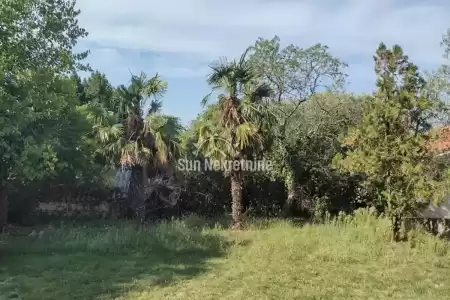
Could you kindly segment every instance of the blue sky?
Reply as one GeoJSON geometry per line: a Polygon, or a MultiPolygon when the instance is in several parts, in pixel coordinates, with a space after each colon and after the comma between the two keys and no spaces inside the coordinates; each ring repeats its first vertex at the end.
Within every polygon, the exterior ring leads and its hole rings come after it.
{"type": "Polygon", "coordinates": [[[406,54],[423,69],[430,70],[438,66],[442,61],[441,36],[449,28],[450,0],[421,1],[415,0],[231,0],[224,1],[212,0],[77,0],[77,6],[81,10],[80,25],[88,30],[90,36],[79,42],[78,49],[90,49],[91,53],[88,60],[92,67],[105,73],[114,85],[129,82],[130,72],[137,73],[142,70],[150,74],[159,73],[169,84],[168,92],[164,98],[164,112],[178,116],[186,124],[201,111],[200,101],[210,91],[204,80],[208,72],[208,63],[222,56],[236,57],[259,37],[272,38],[275,34],[279,35],[283,44],[293,43],[305,48],[319,42],[329,46],[331,53],[349,64],[347,90],[353,92],[371,92],[374,86],[373,63],[373,52],[381,41],[390,46],[395,43],[402,45],[406,54]]]}

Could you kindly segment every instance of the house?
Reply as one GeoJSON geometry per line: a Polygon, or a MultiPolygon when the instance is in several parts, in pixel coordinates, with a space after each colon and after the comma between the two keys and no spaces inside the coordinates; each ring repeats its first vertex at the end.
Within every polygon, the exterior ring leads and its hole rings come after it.
{"type": "MultiPolygon", "coordinates": [[[[426,209],[419,213],[418,217],[429,219],[450,219],[450,196],[447,196],[439,206],[432,204],[426,209]]],[[[439,156],[444,158],[448,156],[450,159],[450,126],[444,126],[438,129],[438,137],[436,141],[434,141],[430,147],[431,150],[437,152],[439,156]]]]}

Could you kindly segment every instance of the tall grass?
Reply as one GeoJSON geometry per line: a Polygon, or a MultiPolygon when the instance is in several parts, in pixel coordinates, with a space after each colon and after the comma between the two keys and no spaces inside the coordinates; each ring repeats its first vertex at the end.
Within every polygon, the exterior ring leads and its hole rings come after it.
{"type": "Polygon", "coordinates": [[[225,243],[219,236],[219,232],[215,230],[199,228],[190,225],[189,218],[185,221],[177,220],[163,222],[150,226],[137,229],[135,224],[127,223],[118,223],[114,225],[109,225],[90,227],[89,225],[81,226],[76,226],[63,224],[41,232],[34,237],[19,241],[15,245],[21,244],[17,249],[23,253],[40,252],[56,252],[60,251],[69,252],[82,252],[113,255],[136,254],[138,253],[147,254],[158,252],[173,251],[179,252],[188,251],[217,251],[224,249],[225,243]]]}
{"type": "Polygon", "coordinates": [[[207,221],[199,217],[191,216],[184,219],[164,222],[138,230],[131,224],[121,223],[98,226],[59,225],[43,234],[15,241],[8,240],[3,252],[2,269],[4,275],[0,275],[0,292],[13,291],[27,299],[200,299],[426,299],[447,299],[450,292],[450,247],[448,242],[418,229],[410,231],[408,242],[391,243],[390,221],[365,208],[350,215],[327,217],[320,223],[306,223],[299,225],[287,220],[250,220],[246,231],[229,231],[226,222],[207,221]],[[67,288],[72,291],[70,295],[65,295],[67,288]],[[81,271],[88,280],[79,276],[81,271]],[[35,274],[47,274],[41,278],[35,274]]]}
{"type": "MultiPolygon", "coordinates": [[[[138,229],[132,223],[119,223],[100,226],[75,226],[71,224],[62,224],[44,232],[38,236],[21,241],[27,247],[18,247],[25,252],[53,252],[57,251],[102,253],[110,255],[132,253],[152,253],[169,249],[173,251],[191,251],[211,249],[225,249],[227,242],[219,237],[237,236],[227,231],[227,222],[223,220],[217,221],[206,220],[197,216],[193,215],[181,220],[166,221],[138,229]]],[[[327,217],[320,223],[305,223],[301,225],[297,225],[288,220],[256,219],[250,221],[246,231],[241,232],[237,237],[244,239],[249,236],[263,239],[268,242],[275,240],[280,240],[297,252],[302,249],[312,253],[320,253],[338,259],[354,258],[360,254],[368,257],[379,256],[381,252],[393,246],[390,241],[391,237],[390,223],[388,219],[377,215],[372,209],[361,209],[350,215],[341,214],[335,217],[327,217]]],[[[400,244],[409,248],[411,252],[427,254],[449,255],[449,244],[447,240],[440,239],[420,229],[413,229],[408,235],[408,241],[400,244]]]]}
{"type": "Polygon", "coordinates": [[[264,265],[268,256],[284,265],[294,264],[300,262],[330,262],[336,264],[342,264],[355,263],[360,264],[377,262],[381,265],[408,263],[413,263],[418,259],[426,258],[430,260],[441,257],[450,257],[450,246],[448,240],[440,239],[422,230],[416,229],[411,231],[407,242],[391,243],[391,227],[388,219],[378,216],[370,209],[357,210],[353,215],[342,215],[332,218],[328,218],[319,224],[305,224],[299,227],[287,221],[266,222],[260,227],[243,234],[243,238],[252,238],[252,244],[249,251],[243,255],[242,261],[250,260],[255,264],[255,260],[264,265]]]}

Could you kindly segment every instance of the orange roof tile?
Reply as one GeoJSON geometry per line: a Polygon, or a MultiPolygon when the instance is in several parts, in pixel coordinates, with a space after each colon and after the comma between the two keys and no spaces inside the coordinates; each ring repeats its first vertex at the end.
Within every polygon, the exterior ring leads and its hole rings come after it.
{"type": "Polygon", "coordinates": [[[450,126],[444,126],[442,127],[437,129],[438,131],[438,136],[436,140],[430,145],[430,149],[437,152],[442,152],[449,151],[450,149],[450,126]]]}

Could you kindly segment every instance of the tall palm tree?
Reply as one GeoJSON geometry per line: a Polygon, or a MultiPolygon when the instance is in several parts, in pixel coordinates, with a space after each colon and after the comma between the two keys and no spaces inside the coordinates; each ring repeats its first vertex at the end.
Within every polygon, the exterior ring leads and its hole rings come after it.
{"type": "Polygon", "coordinates": [[[150,168],[154,169],[163,167],[173,161],[179,151],[178,142],[178,136],[182,128],[178,118],[165,115],[160,112],[162,104],[160,97],[166,92],[167,84],[157,74],[149,79],[145,73],[141,73],[139,76],[133,75],[128,86],[121,85],[116,89],[112,101],[114,111],[109,111],[102,103],[94,102],[84,105],[80,109],[93,124],[93,138],[99,142],[98,150],[101,155],[111,158],[115,164],[131,167],[135,177],[141,177],[140,188],[134,190],[139,192],[135,206],[141,206],[146,195],[145,191],[148,185],[148,174],[150,168]]]}
{"type": "MultiPolygon", "coordinates": [[[[263,121],[263,100],[272,93],[266,85],[259,85],[256,75],[246,60],[247,50],[239,60],[228,61],[224,59],[211,64],[212,73],[208,77],[207,82],[212,87],[212,91],[222,91],[218,98],[218,103],[212,108],[213,114],[199,125],[197,132],[198,137],[197,148],[202,152],[204,156],[219,160],[239,160],[249,159],[254,148],[262,146],[263,136],[261,132],[263,121]]],[[[233,228],[242,229],[242,206],[243,174],[244,170],[241,165],[224,174],[230,177],[231,185],[232,209],[233,228]]],[[[202,104],[206,104],[211,94],[203,99],[202,104]]]]}
{"type": "Polygon", "coordinates": [[[123,137],[125,140],[121,155],[121,164],[135,167],[135,169],[141,169],[142,173],[142,188],[144,189],[147,184],[148,176],[148,169],[150,161],[156,154],[159,146],[160,150],[159,157],[162,157],[168,153],[160,153],[167,148],[162,145],[156,145],[156,140],[149,130],[153,127],[145,126],[145,119],[150,116],[160,112],[161,102],[159,99],[165,92],[167,88],[167,84],[157,74],[149,79],[146,74],[142,72],[139,76],[132,75],[130,84],[127,86],[121,85],[117,90],[114,98],[116,106],[123,128],[123,137]],[[148,112],[144,110],[149,106],[148,112]]]}

